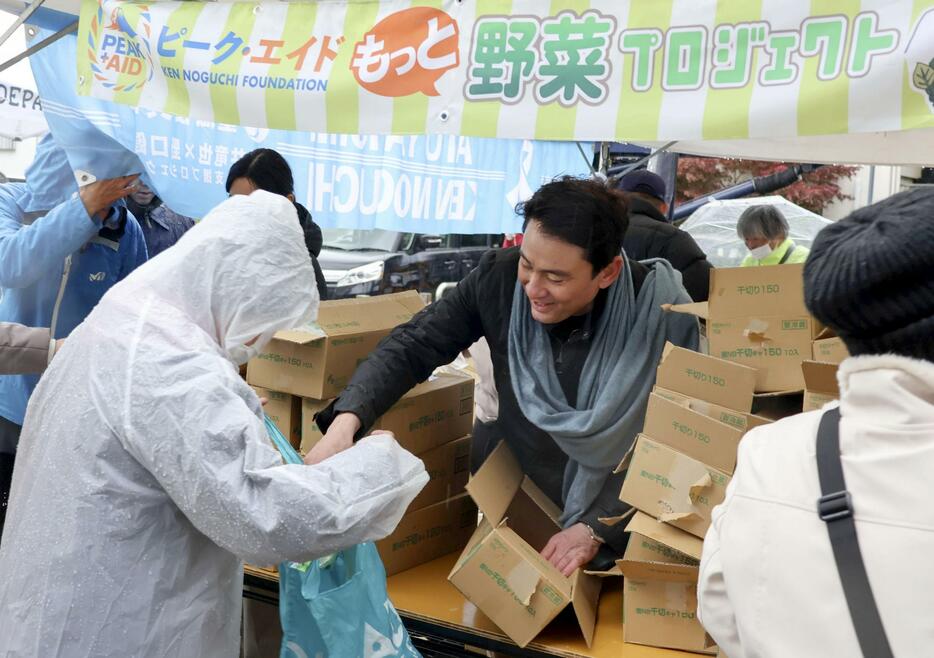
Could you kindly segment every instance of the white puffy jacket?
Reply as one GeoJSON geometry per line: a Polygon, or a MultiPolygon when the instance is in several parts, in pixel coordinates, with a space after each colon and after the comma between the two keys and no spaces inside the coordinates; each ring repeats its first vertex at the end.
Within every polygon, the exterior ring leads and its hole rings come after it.
{"type": "Polygon", "coordinates": [[[226,200],[177,243],[113,288],[71,337],[44,376],[29,405],[14,472],[10,506],[0,550],[0,657],[231,658],[238,653],[243,559],[264,565],[284,560],[305,561],[350,545],[387,536],[427,479],[422,463],[385,436],[368,440],[317,466],[284,465],[266,436],[258,398],[239,376],[236,364],[261,348],[274,332],[313,319],[318,303],[312,268],[293,205],[280,196],[259,192],[226,200]]]}
{"type": "MultiPolygon", "coordinates": [[[[741,442],[737,469],[723,504],[716,508],[705,540],[698,592],[700,620],[729,658],[861,656],[833,556],[827,530],[816,509],[820,492],[815,453],[820,410],[795,416],[751,431],[741,442]]],[[[934,570],[931,566],[934,540],[934,363],[893,356],[865,356],[847,359],[840,367],[841,415],[840,439],[844,476],[853,500],[858,538],[867,572],[894,655],[901,658],[934,654],[934,570]]]]}

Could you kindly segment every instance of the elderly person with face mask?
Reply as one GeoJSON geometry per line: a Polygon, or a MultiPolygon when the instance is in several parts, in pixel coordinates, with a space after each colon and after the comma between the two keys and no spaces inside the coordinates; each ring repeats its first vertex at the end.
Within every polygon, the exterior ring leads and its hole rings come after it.
{"type": "Polygon", "coordinates": [[[0,656],[182,658],[230,658],[238,653],[243,559],[259,564],[310,560],[349,546],[387,536],[428,479],[423,464],[386,435],[365,439],[355,449],[317,466],[285,465],[266,434],[259,398],[239,376],[237,366],[259,352],[276,331],[314,320],[318,304],[311,263],[293,205],[283,197],[260,191],[225,201],[189,232],[184,240],[116,285],[72,334],[43,377],[26,414],[0,558],[0,656]]]}
{"type": "Polygon", "coordinates": [[[740,265],[744,267],[805,263],[809,252],[807,248],[796,245],[789,237],[790,229],[787,220],[775,206],[759,205],[747,208],[741,215],[737,224],[737,234],[744,242],[750,253],[740,265]]]}

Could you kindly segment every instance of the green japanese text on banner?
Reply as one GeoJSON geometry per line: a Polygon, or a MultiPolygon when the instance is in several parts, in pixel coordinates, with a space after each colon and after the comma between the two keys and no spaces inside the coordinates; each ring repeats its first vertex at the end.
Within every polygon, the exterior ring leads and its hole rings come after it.
{"type": "Polygon", "coordinates": [[[486,137],[561,140],[673,140],[770,138],[906,130],[934,126],[934,0],[553,0],[419,1],[246,3],[178,2],[141,3],[118,0],[83,0],[77,62],[80,94],[194,118],[247,126],[328,133],[373,134],[447,133],[486,137]]]}

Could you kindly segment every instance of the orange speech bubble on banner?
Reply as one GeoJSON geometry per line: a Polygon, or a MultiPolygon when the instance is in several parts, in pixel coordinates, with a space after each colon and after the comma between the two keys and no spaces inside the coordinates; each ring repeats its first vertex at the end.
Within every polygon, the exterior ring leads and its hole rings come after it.
{"type": "Polygon", "coordinates": [[[428,7],[415,7],[391,14],[379,22],[356,43],[350,65],[354,77],[363,88],[377,95],[388,97],[401,97],[420,92],[428,96],[437,96],[436,82],[445,72],[459,65],[459,30],[457,22],[444,11],[428,7]]]}

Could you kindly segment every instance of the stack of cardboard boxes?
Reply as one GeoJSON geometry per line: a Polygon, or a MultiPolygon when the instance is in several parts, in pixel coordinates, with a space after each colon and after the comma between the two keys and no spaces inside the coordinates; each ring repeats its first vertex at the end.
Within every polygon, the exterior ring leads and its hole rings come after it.
{"type": "MultiPolygon", "coordinates": [[[[474,381],[470,376],[447,372],[434,377],[410,390],[396,405],[376,421],[374,428],[393,432],[401,445],[423,460],[431,481],[413,502],[394,534],[377,544],[389,576],[463,547],[477,526],[477,507],[464,491],[469,474],[470,433],[472,429],[474,381]]],[[[375,297],[321,302],[315,325],[277,333],[262,355],[248,364],[247,380],[260,396],[269,398],[265,411],[296,448],[305,454],[322,438],[313,417],[341,393],[358,365],[394,327],[409,320],[424,304],[416,292],[375,297]]]]}
{"type": "Polygon", "coordinates": [[[811,359],[815,349],[832,349],[836,339],[824,342],[824,327],[809,314],[804,302],[803,279],[803,265],[715,269],[711,271],[709,302],[671,306],[672,311],[696,315],[704,321],[707,353],[757,369],[755,393],[774,393],[800,392],[805,390],[801,362],[811,359]]]}
{"type": "Polygon", "coordinates": [[[837,397],[836,368],[847,355],[843,343],[811,316],[804,305],[803,264],[768,267],[712,270],[709,302],[672,306],[671,311],[692,314],[702,319],[702,354],[668,345],[658,370],[656,386],[650,397],[644,430],[619,468],[628,471],[619,497],[637,510],[632,515],[609,522],[626,522],[631,536],[627,552],[612,573],[625,576],[624,615],[625,640],[629,642],[715,654],[716,649],[696,618],[696,589],[703,537],[711,521],[711,511],[724,500],[726,487],[735,468],[739,441],[750,428],[802,410],[802,392],[804,410],[814,409],[837,397]],[[760,409],[768,418],[751,413],[760,409]]]}
{"type": "Polygon", "coordinates": [[[770,421],[750,413],[758,376],[757,370],[743,365],[668,345],[658,368],[656,385],[650,396],[644,428],[618,469],[627,472],[619,498],[634,507],[636,513],[608,522],[626,522],[631,535],[627,550],[613,573],[624,576],[624,633],[626,642],[709,653],[717,651],[696,618],[696,589],[703,537],[710,524],[712,509],[721,502],[736,464],[738,444],[747,430],[770,421]]]}

